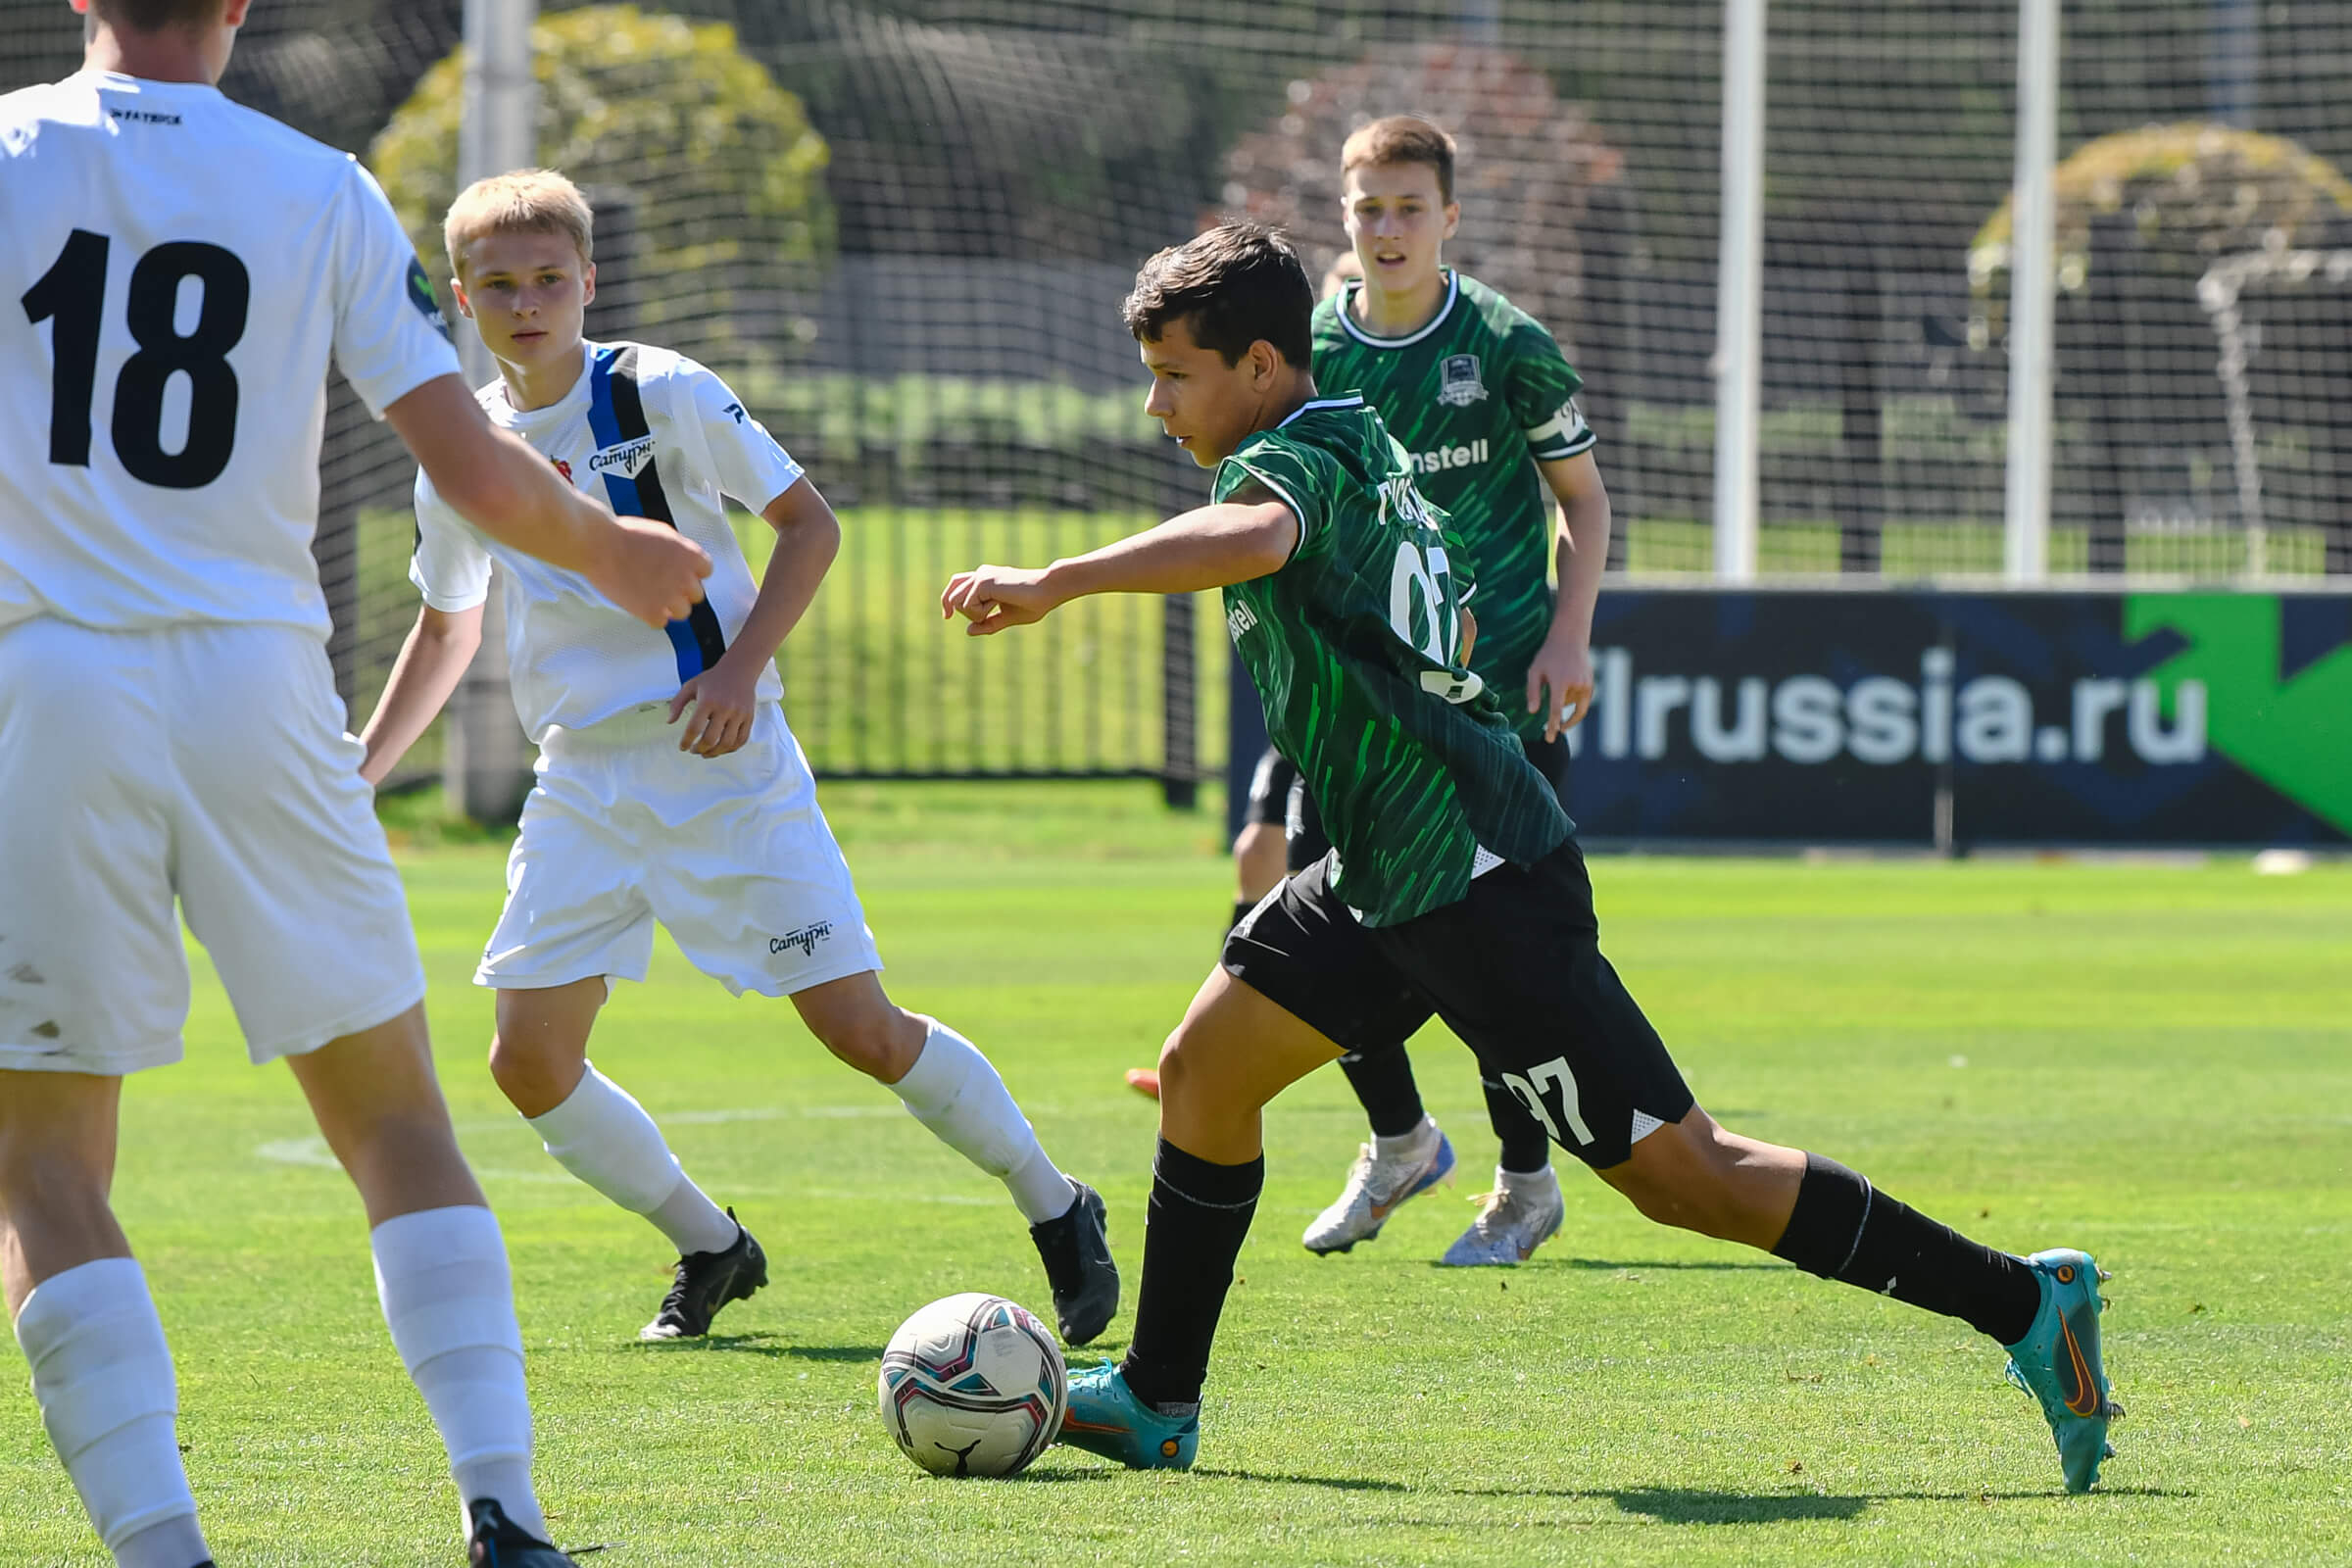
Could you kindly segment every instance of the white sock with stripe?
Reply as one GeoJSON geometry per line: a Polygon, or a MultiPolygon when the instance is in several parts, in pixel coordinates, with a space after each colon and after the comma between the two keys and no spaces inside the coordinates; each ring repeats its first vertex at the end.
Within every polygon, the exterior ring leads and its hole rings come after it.
{"type": "Polygon", "coordinates": [[[192,1568],[208,1556],[176,1441],[176,1382],[169,1348],[141,1267],[130,1258],[104,1258],[66,1270],[35,1286],[18,1315],[14,1330],[31,1367],[32,1386],[50,1440],[70,1473],[95,1529],[122,1568],[192,1568]]]}

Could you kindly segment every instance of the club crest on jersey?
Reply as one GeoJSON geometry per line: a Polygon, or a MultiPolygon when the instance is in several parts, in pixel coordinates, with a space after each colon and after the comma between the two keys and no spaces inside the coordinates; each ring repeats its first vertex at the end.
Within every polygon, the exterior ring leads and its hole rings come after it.
{"type": "Polygon", "coordinates": [[[1489,394],[1483,384],[1481,361],[1477,355],[1459,354],[1446,357],[1441,366],[1441,382],[1436,401],[1445,406],[1461,408],[1485,399],[1489,394]]]}
{"type": "Polygon", "coordinates": [[[654,458],[654,439],[650,434],[598,450],[588,461],[591,473],[601,475],[615,472],[632,480],[654,458]]]}
{"type": "Polygon", "coordinates": [[[550,459],[553,466],[567,483],[574,483],[571,466],[566,460],[560,457],[554,457],[550,459]]]}

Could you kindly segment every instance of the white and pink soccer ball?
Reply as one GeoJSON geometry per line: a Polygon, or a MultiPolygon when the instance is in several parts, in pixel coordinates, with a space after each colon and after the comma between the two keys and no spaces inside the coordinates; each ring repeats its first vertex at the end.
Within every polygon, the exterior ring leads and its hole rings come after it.
{"type": "Polygon", "coordinates": [[[918,1466],[940,1475],[1005,1477],[1022,1471],[1056,1439],[1066,1410],[1068,1374],[1054,1336],[1031,1313],[1008,1299],[981,1293],[964,1293],[932,1302],[916,1311],[900,1327],[884,1352],[878,1380],[878,1403],[883,1422],[904,1453],[918,1466]]]}

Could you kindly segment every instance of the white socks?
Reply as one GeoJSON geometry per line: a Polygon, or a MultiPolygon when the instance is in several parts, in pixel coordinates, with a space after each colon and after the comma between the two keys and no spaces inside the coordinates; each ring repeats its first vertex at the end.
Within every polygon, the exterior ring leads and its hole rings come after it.
{"type": "Polygon", "coordinates": [[[589,1063],[579,1084],[561,1104],[527,1122],[539,1134],[548,1152],[575,1176],[623,1208],[643,1216],[661,1230],[681,1254],[723,1250],[737,1240],[738,1226],[686,1176],[653,1119],[632,1097],[589,1063]]]}
{"type": "Polygon", "coordinates": [[[530,1481],[531,1415],[524,1384],[522,1351],[503,1237],[489,1209],[475,1206],[453,1206],[405,1214],[380,1224],[371,1234],[379,1299],[396,1348],[425,1402],[446,1446],[462,1503],[493,1497],[515,1524],[544,1540],[547,1528],[530,1481]]]}
{"type": "Polygon", "coordinates": [[[914,1064],[892,1088],[918,1121],[978,1167],[1004,1182],[1017,1206],[1032,1226],[1062,1216],[1076,1200],[1076,1190],[1046,1154],[996,1069],[976,1048],[938,1020],[925,1018],[929,1033],[914,1064]]]}
{"type": "Polygon", "coordinates": [[[1511,1172],[1497,1165],[1494,1174],[1494,1190],[1497,1194],[1525,1199],[1545,1200],[1556,1202],[1560,1200],[1558,1180],[1554,1169],[1547,1161],[1542,1170],[1534,1172],[1511,1172]]]}
{"type": "Polygon", "coordinates": [[[196,1506],[182,1465],[175,1432],[176,1391],[172,1363],[142,1269],[129,1258],[105,1258],[71,1268],[39,1284],[24,1301],[14,1328],[31,1367],[32,1387],[50,1438],[77,1489],[93,1526],[122,1568],[192,1568],[210,1555],[196,1524],[196,1506]]]}
{"type": "Polygon", "coordinates": [[[1375,1135],[1372,1141],[1375,1158],[1384,1163],[1408,1162],[1426,1158],[1435,1149],[1441,1131],[1433,1119],[1425,1115],[1420,1124],[1409,1133],[1393,1137],[1375,1135]]]}

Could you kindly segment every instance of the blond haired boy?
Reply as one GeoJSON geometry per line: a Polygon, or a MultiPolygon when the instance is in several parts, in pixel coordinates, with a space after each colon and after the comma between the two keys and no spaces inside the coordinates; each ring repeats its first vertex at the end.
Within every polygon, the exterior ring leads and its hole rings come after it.
{"type": "Polygon", "coordinates": [[[366,777],[380,781],[443,706],[477,646],[493,560],[502,569],[515,708],[542,755],[509,864],[509,899],[475,977],[498,994],[491,1073],[557,1160],[599,1192],[657,1226],[679,1252],[673,1286],[642,1338],[699,1337],[719,1308],[766,1284],[766,1259],[752,1236],[686,1176],[650,1115],[586,1058],[589,1032],[615,977],[643,980],[658,920],[696,966],[734,992],[790,997],[808,1028],[838,1057],[887,1085],[934,1134],[1007,1186],[1043,1257],[1065,1340],[1084,1345],[1107,1325],[1119,1295],[1099,1195],[1056,1169],[987,1058],[947,1025],[897,1007],[877,980],[881,961],[801,750],[785,723],[773,653],[806,612],[839,545],[839,523],[816,488],[719,376],[690,359],[646,344],[586,342],[581,316],[595,289],[590,204],[562,173],[534,169],[480,180],[459,195],[444,223],[456,300],[498,361],[502,375],[477,394],[492,420],[528,441],[573,483],[626,512],[668,520],[712,558],[707,599],[662,634],[631,621],[580,577],[514,556],[456,516],[421,473],[415,492],[419,538],[410,572],[425,602],[366,734],[366,777]],[[723,510],[726,496],[761,515],[778,537],[763,580],[756,585],[723,510]]]}

